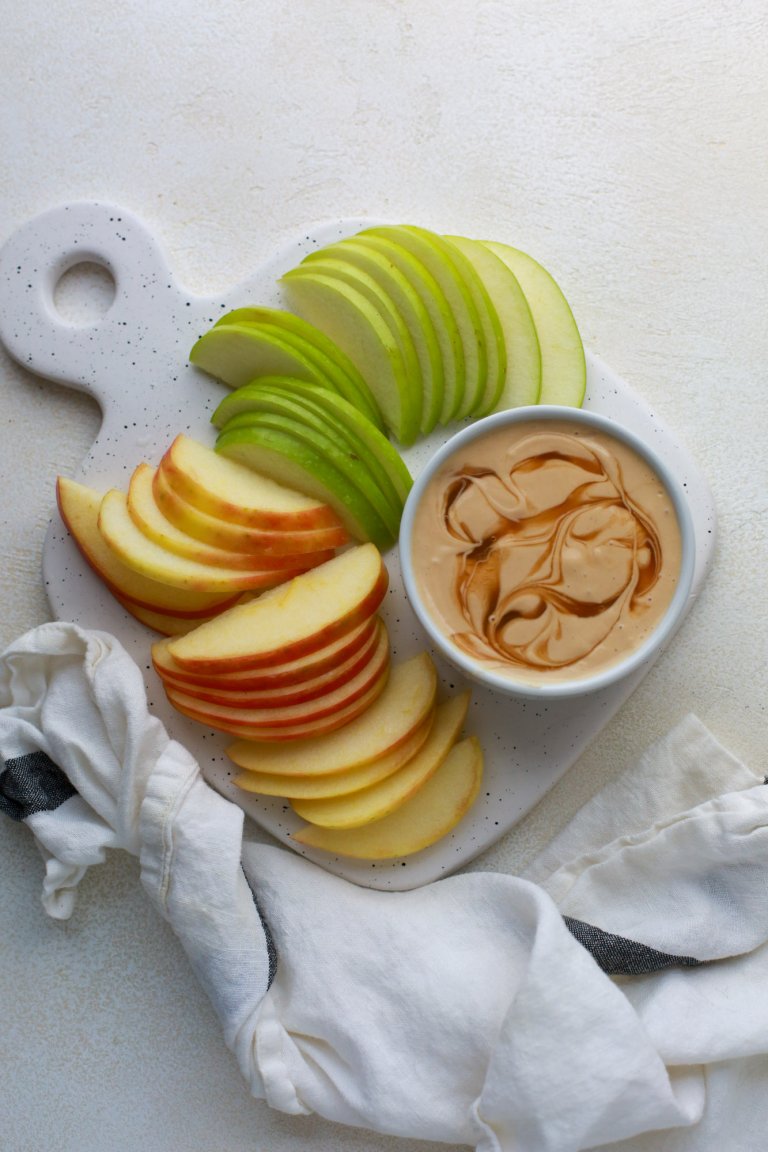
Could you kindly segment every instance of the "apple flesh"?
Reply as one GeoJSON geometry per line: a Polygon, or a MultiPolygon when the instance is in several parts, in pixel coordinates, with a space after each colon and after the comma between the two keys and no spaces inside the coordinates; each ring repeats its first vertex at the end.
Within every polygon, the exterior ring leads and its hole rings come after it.
{"type": "Polygon", "coordinates": [[[192,672],[227,673],[238,670],[270,666],[314,652],[356,627],[379,609],[388,585],[388,575],[379,552],[372,544],[362,544],[270,591],[225,613],[186,636],[168,644],[168,652],[182,668],[192,672]]]}
{"type": "Polygon", "coordinates": [[[476,737],[469,737],[454,746],[434,773],[409,799],[389,815],[358,828],[326,828],[309,824],[291,835],[298,844],[334,854],[358,859],[375,860],[401,858],[425,849],[452,831],[469,810],[477,796],[482,782],[483,762],[482,750],[476,737]]]}
{"type": "Polygon", "coordinates": [[[295,812],[310,823],[328,828],[355,828],[382,819],[408,801],[429,779],[440,766],[458,739],[467,714],[470,694],[465,692],[439,705],[428,738],[416,754],[395,772],[381,780],[348,794],[322,799],[295,799],[291,802],[295,812]]]}
{"type": "Polygon", "coordinates": [[[356,719],[333,734],[305,742],[297,755],[296,749],[260,748],[246,741],[234,744],[226,751],[234,763],[247,771],[284,776],[320,776],[339,773],[368,764],[402,746],[433,712],[438,684],[436,669],[428,653],[422,652],[409,660],[392,666],[386,686],[379,698],[356,719]]]}

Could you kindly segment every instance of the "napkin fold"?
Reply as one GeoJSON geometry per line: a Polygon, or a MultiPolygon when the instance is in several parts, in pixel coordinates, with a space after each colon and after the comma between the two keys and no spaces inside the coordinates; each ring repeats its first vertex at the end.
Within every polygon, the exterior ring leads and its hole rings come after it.
{"type": "Polygon", "coordinates": [[[44,856],[43,903],[50,915],[64,919],[72,913],[78,880],[113,847],[140,857],[142,883],[157,909],[173,926],[221,1021],[223,1032],[254,1095],[286,1113],[317,1113],[331,1120],[404,1137],[475,1146],[478,1152],[566,1152],[608,1146],[631,1150],[643,1133],[660,1132],[680,1150],[698,1148],[697,1133],[706,1133],[724,1068],[742,1069],[768,1052],[768,902],[765,897],[768,797],[764,782],[722,748],[695,717],[688,717],[645,755],[639,765],[592,800],[521,877],[469,871],[402,894],[368,890],[331,875],[292,852],[244,838],[243,812],[208,787],[196,762],[148,711],[140,672],[123,648],[110,635],[58,622],[41,626],[11,645],[0,659],[0,810],[29,826],[44,856]]]}

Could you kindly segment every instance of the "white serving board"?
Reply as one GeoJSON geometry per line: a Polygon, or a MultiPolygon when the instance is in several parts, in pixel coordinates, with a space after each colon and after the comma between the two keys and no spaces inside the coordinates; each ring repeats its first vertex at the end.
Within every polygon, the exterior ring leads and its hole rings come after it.
{"type": "MultiPolygon", "coordinates": [[[[76,478],[96,488],[126,487],[133,469],[143,459],[155,465],[173,437],[182,431],[212,445],[215,438],[208,418],[227,389],[189,365],[186,357],[195,340],[225,312],[250,303],[284,306],[276,280],[308,251],[371,224],[370,220],[346,219],[314,227],[262,266],[248,281],[213,299],[190,296],[176,281],[154,237],[133,213],[107,203],[83,202],[61,205],[26,224],[0,250],[0,338],[11,356],[29,371],[92,395],[104,412],[100,431],[76,478]],[[54,289],[66,270],[86,261],[107,267],[117,285],[112,306],[99,321],[85,327],[64,322],[54,305],[54,289]]],[[[348,860],[305,849],[297,849],[327,869],[362,885],[383,889],[408,889],[446,875],[485,849],[519,821],[563,775],[636,687],[651,665],[644,666],[622,684],[585,698],[557,702],[513,701],[473,687],[466,730],[479,736],[485,753],[485,781],[475,806],[450,836],[408,859],[373,863],[348,860]]],[[[54,616],[91,628],[106,629],[120,639],[144,673],[150,706],[171,733],[197,757],[207,780],[276,838],[294,847],[288,834],[301,823],[284,800],[245,795],[232,784],[233,769],[224,752],[232,738],[206,729],[176,713],[168,704],[148,657],[154,635],[123,611],[84,562],[56,513],[52,494],[52,518],[44,549],[43,577],[54,616]]],[[[586,406],[633,429],[670,463],[686,488],[695,527],[697,552],[691,604],[700,590],[714,552],[715,514],[709,487],[692,458],[630,387],[594,356],[589,355],[586,406]]],[[[385,555],[392,583],[382,611],[391,636],[394,660],[402,660],[428,644],[404,596],[396,548],[385,555]]],[[[443,429],[403,453],[414,475],[449,433],[443,429]]],[[[460,677],[433,652],[444,691],[453,692],[464,686],[460,677]]]]}

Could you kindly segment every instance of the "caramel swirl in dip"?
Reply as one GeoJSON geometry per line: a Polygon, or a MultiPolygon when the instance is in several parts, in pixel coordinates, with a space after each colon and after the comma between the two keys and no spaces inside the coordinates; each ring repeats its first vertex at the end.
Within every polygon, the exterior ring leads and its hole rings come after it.
{"type": "Polygon", "coordinates": [[[647,638],[665,613],[674,593],[681,563],[681,538],[672,500],[656,472],[636,453],[617,438],[564,422],[542,421],[496,430],[458,450],[429,482],[414,521],[414,576],[429,613],[455,645],[495,670],[531,683],[591,675],[620,660],[647,638]]]}

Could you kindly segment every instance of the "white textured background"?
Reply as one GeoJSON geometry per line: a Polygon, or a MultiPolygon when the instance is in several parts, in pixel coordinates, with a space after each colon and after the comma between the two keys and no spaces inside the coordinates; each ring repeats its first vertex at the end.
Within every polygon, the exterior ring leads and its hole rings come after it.
{"type": "MultiPolygon", "coordinates": [[[[760,771],[765,767],[767,670],[768,304],[768,9],[763,0],[553,0],[341,0],[125,0],[119,7],[94,0],[0,0],[0,242],[31,215],[69,198],[99,197],[131,207],[157,231],[180,280],[196,292],[210,293],[246,278],[275,245],[325,217],[367,215],[501,239],[527,249],[554,272],[570,299],[586,343],[632,384],[695,453],[716,494],[721,540],[713,573],[676,643],[577,765],[524,823],[475,865],[514,871],[595,791],[686,712],[693,709],[726,745],[760,771]]],[[[38,902],[42,865],[25,830],[5,821],[0,829],[0,1147],[5,1152],[352,1152],[426,1152],[434,1148],[274,1113],[249,1099],[181,950],[142,896],[135,861],[119,853],[85,881],[77,914],[68,925],[48,923],[38,902]]],[[[99,425],[91,401],[28,375],[0,354],[1,419],[2,645],[48,616],[38,570],[56,474],[74,471],[99,425]]]]}

